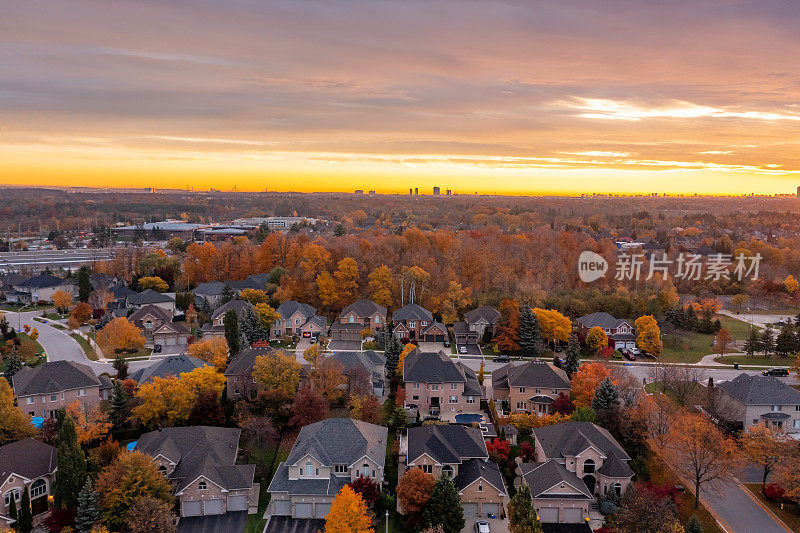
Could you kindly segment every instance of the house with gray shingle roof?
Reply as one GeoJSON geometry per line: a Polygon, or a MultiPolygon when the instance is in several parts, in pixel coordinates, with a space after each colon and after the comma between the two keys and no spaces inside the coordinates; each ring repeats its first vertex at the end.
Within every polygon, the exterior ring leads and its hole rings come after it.
{"type": "Polygon", "coordinates": [[[39,301],[46,301],[51,302],[54,294],[59,291],[67,292],[74,297],[78,295],[77,288],[77,283],[71,279],[63,279],[43,271],[38,275],[13,284],[14,292],[7,294],[7,299],[13,293],[14,299],[8,301],[13,301],[25,303],[35,303],[39,301]]]}
{"type": "Polygon", "coordinates": [[[235,299],[215,308],[211,316],[211,321],[203,325],[201,329],[203,336],[217,337],[221,337],[225,335],[224,319],[225,315],[228,311],[234,311],[237,315],[240,321],[248,311],[254,308],[248,301],[235,299]]]}
{"type": "Polygon", "coordinates": [[[415,350],[406,356],[403,362],[403,379],[406,392],[405,406],[414,405],[422,414],[439,415],[445,419],[454,419],[456,414],[467,413],[479,413],[482,390],[475,372],[459,361],[454,361],[442,352],[434,353],[415,350]]]}
{"type": "Polygon", "coordinates": [[[146,367],[133,372],[129,377],[141,385],[149,381],[156,377],[164,378],[172,376],[177,378],[180,374],[211,365],[203,360],[185,355],[173,355],[158,360],[154,363],[146,367]]]}
{"type": "Polygon", "coordinates": [[[137,309],[149,305],[155,305],[163,308],[173,314],[175,313],[175,298],[169,294],[164,293],[160,293],[152,289],[147,289],[143,291],[127,297],[127,306],[137,309]]]}
{"type": "Polygon", "coordinates": [[[561,393],[569,396],[571,385],[565,372],[546,361],[528,361],[524,363],[510,363],[492,372],[492,384],[494,400],[507,400],[509,410],[514,413],[525,412],[532,412],[542,416],[551,413],[551,405],[561,393]]]}
{"type": "Polygon", "coordinates": [[[328,513],[331,502],[343,486],[363,476],[372,479],[380,486],[383,482],[388,431],[385,427],[347,418],[330,418],[302,428],[286,460],[279,465],[268,489],[271,496],[267,511],[268,516],[289,516],[297,519],[324,518],[328,513]]]}
{"type": "Polygon", "coordinates": [[[392,332],[399,338],[407,338],[413,340],[423,340],[423,332],[433,321],[433,316],[431,312],[417,304],[413,303],[404,306],[394,311],[392,315],[392,332]]]}
{"type": "Polygon", "coordinates": [[[359,374],[370,381],[372,388],[372,393],[379,398],[384,396],[386,392],[385,388],[386,358],[381,354],[370,350],[362,352],[358,351],[342,351],[334,352],[326,357],[342,364],[343,372],[348,379],[347,388],[352,391],[354,386],[353,380],[359,379],[359,374]]]}
{"type": "Polygon", "coordinates": [[[464,320],[467,325],[469,330],[477,333],[480,339],[483,335],[488,327],[494,336],[496,329],[496,325],[501,315],[499,311],[490,306],[482,306],[465,313],[464,320]]]}
{"type": "Polygon", "coordinates": [[[618,319],[605,312],[595,312],[576,319],[576,323],[580,334],[584,336],[594,327],[601,327],[609,339],[609,345],[614,349],[631,349],[636,347],[635,329],[631,323],[624,319],[618,319]]]}
{"type": "Polygon", "coordinates": [[[67,361],[53,361],[34,367],[25,366],[12,377],[13,389],[20,409],[31,416],[40,416],[44,418],[54,417],[57,410],[78,400],[88,410],[108,398],[112,385],[106,374],[98,377],[88,365],[67,361]]]}
{"type": "Polygon", "coordinates": [[[3,500],[0,504],[0,518],[7,526],[11,524],[9,509],[12,497],[18,508],[23,493],[27,487],[31,501],[31,506],[33,517],[46,513],[49,509],[48,502],[48,496],[51,492],[57,465],[57,448],[29,438],[3,445],[0,449],[0,492],[3,496],[3,500]]]}
{"type": "Polygon", "coordinates": [[[448,425],[431,425],[408,428],[406,435],[401,436],[399,452],[399,470],[401,475],[412,468],[418,468],[437,477],[444,474],[451,478],[459,492],[465,517],[475,517],[493,515],[499,516],[507,494],[501,472],[496,464],[489,460],[489,456],[481,429],[454,424],[448,425]]]}
{"type": "Polygon", "coordinates": [[[179,501],[181,517],[219,515],[229,512],[254,510],[258,506],[259,486],[253,483],[255,468],[254,464],[236,465],[241,429],[201,426],[164,428],[144,434],[138,440],[134,449],[152,457],[158,468],[170,482],[179,501]]]}
{"type": "Polygon", "coordinates": [[[340,341],[361,342],[361,332],[365,329],[369,329],[374,332],[385,325],[387,312],[386,308],[366,299],[360,299],[355,302],[345,307],[331,326],[330,332],[332,342],[340,341]]]}
{"type": "Polygon", "coordinates": [[[276,340],[280,339],[285,335],[300,335],[300,328],[310,319],[316,315],[316,308],[308,304],[292,301],[286,301],[281,304],[276,311],[281,316],[272,325],[271,339],[276,340]]]}
{"type": "Polygon", "coordinates": [[[800,392],[777,378],[769,376],[749,375],[743,373],[730,381],[718,383],[716,387],[723,392],[723,397],[732,407],[731,411],[738,422],[742,423],[745,429],[761,424],[781,429],[788,433],[800,433],[800,392]]]}
{"type": "Polygon", "coordinates": [[[582,523],[588,515],[590,506],[595,498],[583,481],[561,463],[553,458],[541,463],[522,463],[519,468],[521,475],[518,479],[529,486],[531,493],[534,507],[544,523],[582,523]]]}

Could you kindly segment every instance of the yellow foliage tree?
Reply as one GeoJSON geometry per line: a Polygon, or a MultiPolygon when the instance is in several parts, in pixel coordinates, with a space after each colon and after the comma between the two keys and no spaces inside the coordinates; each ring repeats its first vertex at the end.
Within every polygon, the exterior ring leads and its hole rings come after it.
{"type": "Polygon", "coordinates": [[[411,343],[407,343],[403,348],[399,356],[398,360],[397,371],[398,375],[403,376],[404,361],[405,357],[416,349],[417,349],[417,346],[411,343]]]}
{"type": "Polygon", "coordinates": [[[67,309],[72,303],[73,299],[72,295],[68,292],[61,290],[55,292],[52,296],[53,303],[57,308],[62,309],[67,309]]]}
{"type": "Polygon", "coordinates": [[[302,367],[298,361],[293,357],[287,355],[280,351],[276,351],[275,353],[256,357],[252,375],[256,382],[270,389],[278,389],[290,396],[294,394],[299,384],[302,367]]]}
{"type": "MultiPolygon", "coordinates": [[[[595,395],[595,391],[602,381],[608,377],[611,377],[611,371],[607,366],[599,362],[593,361],[581,363],[576,372],[572,375],[571,384],[571,396],[574,403],[577,407],[582,407],[590,405],[595,395]]],[[[616,380],[612,378],[612,382],[616,384],[616,380]]]]}
{"type": "Polygon", "coordinates": [[[800,285],[796,279],[792,275],[788,275],[785,279],[783,283],[786,290],[789,294],[794,294],[798,289],[800,285]]]}
{"type": "Polygon", "coordinates": [[[99,441],[107,436],[112,424],[108,416],[98,404],[88,409],[77,400],[68,405],[66,409],[67,413],[73,418],[78,439],[81,445],[89,445],[99,441]]]}
{"type": "Polygon", "coordinates": [[[271,331],[272,324],[277,320],[281,318],[279,313],[273,308],[266,303],[259,303],[255,305],[255,311],[266,331],[271,331]]]}
{"type": "Polygon", "coordinates": [[[595,354],[599,353],[604,347],[608,345],[608,338],[603,329],[596,325],[595,327],[591,328],[586,338],[586,344],[590,351],[595,354]]]}
{"type": "Polygon", "coordinates": [[[133,409],[133,415],[141,420],[143,424],[152,427],[167,427],[185,422],[199,396],[207,390],[214,390],[220,397],[226,383],[225,376],[218,372],[212,367],[202,367],[189,372],[164,378],[156,377],[151,381],[141,385],[135,393],[135,397],[142,403],[133,409]]]}
{"type": "Polygon", "coordinates": [[[38,329],[34,327],[29,336],[31,340],[35,341],[38,339],[39,335],[38,329]]]}
{"type": "Polygon", "coordinates": [[[338,302],[342,307],[354,301],[358,290],[359,273],[356,261],[352,257],[347,257],[338,262],[334,276],[336,283],[338,302]]]}
{"type": "Polygon", "coordinates": [[[470,287],[463,288],[461,284],[455,281],[450,281],[448,287],[447,291],[441,303],[442,320],[446,323],[453,323],[457,321],[461,310],[468,308],[472,303],[470,287]]]}
{"type": "Polygon", "coordinates": [[[327,517],[326,515],[324,533],[371,533],[374,531],[371,525],[371,518],[366,504],[361,495],[355,492],[349,485],[345,485],[336,496],[332,502],[327,517]]]}
{"type": "Polygon", "coordinates": [[[36,434],[36,430],[30,423],[29,418],[15,403],[15,397],[10,385],[6,379],[0,379],[0,445],[31,437],[36,434]]]}
{"type": "Polygon", "coordinates": [[[329,272],[323,271],[316,277],[317,289],[319,298],[322,305],[326,307],[331,307],[337,302],[338,298],[335,281],[329,272]]]}
{"type": "Polygon", "coordinates": [[[372,301],[380,305],[389,308],[393,304],[392,295],[392,291],[393,281],[391,271],[388,266],[384,265],[375,269],[369,274],[369,289],[372,301]]]}
{"type": "Polygon", "coordinates": [[[143,291],[144,290],[151,289],[158,292],[164,292],[168,291],[169,287],[167,283],[161,278],[157,276],[146,276],[139,279],[138,284],[139,289],[143,291]]]}
{"type": "Polygon", "coordinates": [[[532,310],[537,317],[541,330],[542,338],[547,341],[555,339],[563,342],[567,342],[572,331],[572,324],[569,318],[557,311],[538,308],[532,310]]]}
{"type": "Polygon", "coordinates": [[[227,340],[223,337],[210,337],[210,338],[198,341],[193,343],[188,346],[186,351],[187,355],[197,358],[212,364],[218,371],[224,371],[227,365],[228,351],[227,340]]]}
{"type": "Polygon", "coordinates": [[[659,357],[663,349],[663,342],[661,338],[661,333],[657,323],[651,314],[637,318],[634,323],[637,333],[636,343],[638,348],[647,353],[659,357]]]}
{"type": "Polygon", "coordinates": [[[268,302],[268,297],[265,291],[256,289],[244,289],[240,291],[240,296],[242,300],[248,301],[251,305],[255,306],[258,304],[262,304],[268,302]]]}
{"type": "Polygon", "coordinates": [[[125,317],[118,317],[113,319],[101,330],[97,333],[97,342],[103,351],[109,353],[115,350],[141,348],[144,344],[145,340],[140,330],[125,317]]]}
{"type": "Polygon", "coordinates": [[[533,428],[542,427],[568,421],[572,418],[568,415],[563,415],[559,413],[555,413],[547,415],[540,416],[535,413],[512,413],[509,417],[509,424],[513,425],[520,431],[528,431],[533,428]]]}
{"type": "Polygon", "coordinates": [[[312,367],[316,367],[319,359],[322,354],[322,350],[319,344],[312,345],[303,352],[303,356],[304,360],[308,362],[312,367]]]}

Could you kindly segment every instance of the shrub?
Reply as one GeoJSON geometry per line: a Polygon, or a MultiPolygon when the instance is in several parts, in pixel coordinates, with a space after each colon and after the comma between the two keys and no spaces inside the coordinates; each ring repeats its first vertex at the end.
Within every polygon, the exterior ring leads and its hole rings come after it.
{"type": "Polygon", "coordinates": [[[784,498],[785,493],[785,489],[779,485],[775,483],[770,483],[764,486],[763,492],[766,498],[772,501],[778,501],[784,498]]]}
{"type": "Polygon", "coordinates": [[[618,510],[616,504],[610,500],[606,500],[601,503],[599,507],[600,513],[605,516],[616,514],[618,510]]]}

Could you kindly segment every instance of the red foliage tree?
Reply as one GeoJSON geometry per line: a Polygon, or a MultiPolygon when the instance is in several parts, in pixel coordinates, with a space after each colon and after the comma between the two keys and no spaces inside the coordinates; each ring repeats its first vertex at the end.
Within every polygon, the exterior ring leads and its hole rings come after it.
{"type": "Polygon", "coordinates": [[[564,415],[570,415],[575,411],[575,406],[570,397],[562,392],[558,397],[551,405],[551,409],[555,412],[564,415]]]}
{"type": "Polygon", "coordinates": [[[189,426],[196,425],[219,426],[224,425],[225,417],[220,403],[218,394],[212,389],[208,389],[200,394],[191,410],[187,422],[189,426]]]}
{"type": "Polygon", "coordinates": [[[535,462],[535,449],[533,445],[528,441],[526,441],[521,444],[519,451],[519,454],[524,462],[535,462]]]}
{"type": "Polygon", "coordinates": [[[289,423],[292,427],[300,428],[326,418],[329,409],[328,403],[323,396],[313,389],[307,386],[303,386],[296,394],[290,409],[293,415],[289,423]]]}
{"type": "Polygon", "coordinates": [[[502,440],[498,438],[494,438],[487,446],[487,449],[490,459],[502,466],[507,463],[510,453],[510,443],[506,440],[502,440]]]}
{"type": "Polygon", "coordinates": [[[365,477],[362,475],[348,485],[363,498],[367,505],[370,507],[380,498],[380,491],[376,482],[370,478],[365,477]]]}
{"type": "Polygon", "coordinates": [[[784,488],[779,485],[775,483],[770,483],[765,485],[763,492],[766,498],[773,501],[778,501],[782,500],[785,494],[784,488]]]}

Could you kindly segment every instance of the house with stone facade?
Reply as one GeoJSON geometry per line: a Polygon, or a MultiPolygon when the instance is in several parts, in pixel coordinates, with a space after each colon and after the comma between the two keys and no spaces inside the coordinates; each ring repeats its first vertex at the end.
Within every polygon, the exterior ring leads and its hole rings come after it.
{"type": "Polygon", "coordinates": [[[141,330],[147,342],[152,343],[154,332],[166,323],[171,323],[173,316],[171,312],[159,306],[148,304],[134,311],[128,318],[129,321],[141,330]]]}
{"type": "Polygon", "coordinates": [[[510,363],[492,372],[492,382],[493,396],[496,401],[506,401],[511,413],[523,413],[530,412],[539,415],[546,415],[551,413],[551,405],[558,397],[562,393],[569,396],[571,385],[566,373],[549,362],[543,361],[528,361],[524,363],[510,363]]]}
{"type": "Polygon", "coordinates": [[[723,393],[723,399],[727,401],[726,410],[735,421],[742,423],[744,430],[762,424],[793,434],[800,434],[800,392],[777,378],[769,376],[749,375],[742,373],[732,380],[719,383],[715,387],[723,393]]]}
{"type": "Polygon", "coordinates": [[[500,312],[491,306],[483,306],[464,313],[464,321],[467,325],[468,329],[478,334],[478,338],[482,338],[484,334],[485,330],[489,329],[493,337],[496,331],[496,326],[501,316],[500,312]]]}
{"type": "Polygon", "coordinates": [[[348,325],[357,324],[361,326],[361,330],[368,329],[375,331],[385,325],[387,312],[386,308],[366,299],[360,299],[344,308],[332,326],[331,333],[334,340],[333,332],[336,325],[348,325]]]}
{"type": "Polygon", "coordinates": [[[424,340],[423,333],[433,322],[433,316],[431,312],[417,304],[413,303],[404,306],[394,311],[392,315],[392,332],[400,339],[406,338],[420,341],[424,340]]]}
{"type": "Polygon", "coordinates": [[[422,415],[440,416],[444,419],[454,419],[456,414],[479,412],[482,389],[477,379],[475,372],[462,363],[454,361],[443,352],[427,353],[416,350],[406,356],[403,363],[403,378],[406,395],[405,406],[414,405],[422,415]]]}
{"type": "Polygon", "coordinates": [[[271,339],[278,340],[284,337],[284,335],[293,336],[300,336],[300,328],[310,319],[316,315],[316,308],[308,304],[292,301],[288,301],[282,303],[276,310],[280,317],[272,325],[271,339]]]}
{"type": "Polygon", "coordinates": [[[327,516],[332,501],[343,486],[363,476],[371,479],[381,486],[384,476],[388,428],[348,418],[329,418],[302,428],[285,462],[280,463],[269,486],[270,500],[267,510],[267,516],[291,517],[292,521],[299,521],[296,526],[302,524],[302,520],[321,519],[327,516]]]}
{"type": "Polygon", "coordinates": [[[21,410],[30,416],[38,416],[46,419],[54,417],[57,410],[65,407],[78,400],[86,410],[109,398],[112,384],[108,377],[104,375],[98,377],[88,365],[69,361],[53,361],[34,367],[25,366],[12,377],[13,388],[17,403],[21,410]]]}
{"type": "Polygon", "coordinates": [[[0,449],[0,493],[3,499],[0,509],[0,521],[9,527],[12,520],[9,514],[9,508],[12,501],[19,507],[24,491],[28,489],[31,502],[31,508],[34,518],[43,515],[49,511],[48,497],[51,493],[57,467],[57,448],[29,438],[3,445],[0,449]]]}
{"type": "Polygon", "coordinates": [[[506,500],[508,494],[498,465],[490,460],[481,429],[454,424],[411,427],[401,437],[399,449],[399,473],[400,479],[410,468],[420,468],[438,478],[443,473],[451,478],[459,492],[465,517],[476,517],[499,516],[506,500]]]}
{"type": "Polygon", "coordinates": [[[186,517],[221,515],[234,512],[253,512],[257,509],[260,486],[253,483],[255,468],[254,464],[236,465],[241,429],[202,426],[164,428],[144,434],[138,440],[134,449],[152,457],[159,470],[170,482],[179,503],[179,516],[186,517]]]}

